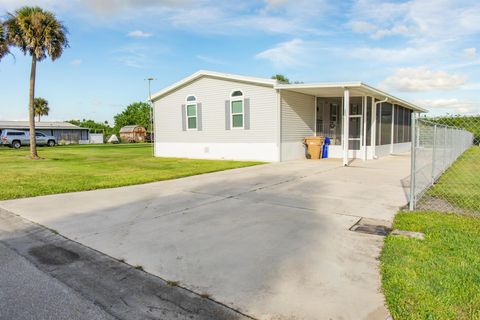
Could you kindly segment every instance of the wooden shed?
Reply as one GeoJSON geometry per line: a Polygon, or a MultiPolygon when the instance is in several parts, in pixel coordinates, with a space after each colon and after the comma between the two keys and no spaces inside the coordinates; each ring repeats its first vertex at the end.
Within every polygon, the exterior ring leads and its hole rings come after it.
{"type": "Polygon", "coordinates": [[[128,125],[130,126],[125,126],[120,129],[120,140],[123,142],[133,143],[136,142],[145,142],[146,140],[146,130],[144,127],[136,125],[128,125]]]}

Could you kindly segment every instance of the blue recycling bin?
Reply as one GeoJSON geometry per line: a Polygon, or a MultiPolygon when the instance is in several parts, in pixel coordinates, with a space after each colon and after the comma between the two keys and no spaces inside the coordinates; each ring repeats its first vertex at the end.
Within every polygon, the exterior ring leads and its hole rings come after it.
{"type": "Polygon", "coordinates": [[[324,143],[322,149],[322,159],[324,158],[328,158],[328,147],[330,143],[330,138],[328,137],[326,137],[324,141],[324,143]]]}

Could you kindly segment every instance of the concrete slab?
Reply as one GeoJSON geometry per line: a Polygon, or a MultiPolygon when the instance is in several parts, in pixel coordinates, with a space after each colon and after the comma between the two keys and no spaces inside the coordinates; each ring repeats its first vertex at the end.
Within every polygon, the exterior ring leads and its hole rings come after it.
{"type": "Polygon", "coordinates": [[[68,237],[134,265],[141,265],[149,272],[168,280],[174,280],[199,293],[208,293],[215,299],[245,313],[261,319],[385,319],[388,314],[381,294],[377,260],[383,241],[382,237],[352,232],[348,229],[362,217],[391,221],[396,211],[408,201],[402,183],[409,174],[409,156],[398,156],[367,162],[355,161],[351,167],[344,168],[339,161],[299,161],[265,165],[136,186],[0,202],[0,207],[57,230],[68,237]]]}

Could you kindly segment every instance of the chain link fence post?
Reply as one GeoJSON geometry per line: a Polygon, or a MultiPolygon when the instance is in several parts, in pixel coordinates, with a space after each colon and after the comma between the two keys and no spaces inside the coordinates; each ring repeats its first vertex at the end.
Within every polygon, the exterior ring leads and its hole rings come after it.
{"type": "Polygon", "coordinates": [[[436,177],[435,170],[436,152],[437,147],[436,144],[437,130],[437,126],[435,123],[433,131],[433,136],[432,157],[432,161],[431,180],[431,185],[434,185],[436,177]]]}
{"type": "Polygon", "coordinates": [[[417,128],[416,113],[412,111],[411,118],[411,124],[412,122],[411,129],[411,164],[410,187],[410,193],[409,210],[411,211],[415,210],[415,179],[416,173],[415,175],[416,169],[416,149],[417,143],[416,126],[417,128]]]}

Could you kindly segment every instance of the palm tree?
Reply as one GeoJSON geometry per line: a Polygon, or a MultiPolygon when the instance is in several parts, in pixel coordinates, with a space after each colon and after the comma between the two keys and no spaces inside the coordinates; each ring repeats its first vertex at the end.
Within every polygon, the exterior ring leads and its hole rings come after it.
{"type": "Polygon", "coordinates": [[[0,59],[6,55],[9,51],[8,50],[7,42],[5,36],[4,27],[0,20],[0,59]]]}
{"type": "Polygon", "coordinates": [[[46,99],[39,97],[35,98],[34,99],[34,112],[37,117],[38,115],[38,122],[40,122],[41,116],[48,116],[49,112],[48,102],[46,99]]]}
{"type": "Polygon", "coordinates": [[[57,20],[54,14],[39,7],[30,7],[26,6],[19,9],[12,14],[8,14],[9,17],[5,23],[6,29],[6,38],[8,45],[18,47],[25,55],[29,54],[32,57],[30,79],[29,106],[30,142],[30,157],[33,159],[38,159],[35,137],[35,123],[34,100],[35,94],[36,62],[44,60],[48,55],[53,62],[62,55],[64,48],[68,47],[67,33],[67,29],[61,22],[57,20]]]}

